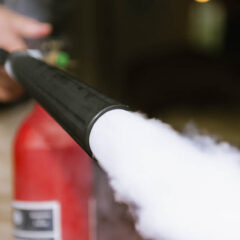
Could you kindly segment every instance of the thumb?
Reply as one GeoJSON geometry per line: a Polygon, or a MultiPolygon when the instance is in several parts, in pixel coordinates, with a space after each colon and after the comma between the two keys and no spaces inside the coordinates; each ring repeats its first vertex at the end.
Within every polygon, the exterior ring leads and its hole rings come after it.
{"type": "Polygon", "coordinates": [[[37,21],[30,18],[19,15],[17,15],[13,20],[12,22],[14,30],[16,33],[23,37],[30,38],[39,38],[47,36],[51,33],[52,29],[51,25],[46,23],[41,23],[37,21]]]}

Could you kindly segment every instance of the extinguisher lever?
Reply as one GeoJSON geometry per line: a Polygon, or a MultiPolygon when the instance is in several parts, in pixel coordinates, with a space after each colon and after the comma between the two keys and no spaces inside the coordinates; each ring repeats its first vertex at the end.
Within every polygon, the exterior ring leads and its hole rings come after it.
{"type": "Polygon", "coordinates": [[[73,138],[89,155],[92,155],[89,144],[89,138],[90,132],[94,124],[99,117],[106,112],[115,109],[128,109],[126,106],[100,93],[86,84],[82,82],[73,76],[61,70],[49,65],[38,59],[33,58],[26,52],[15,52],[7,55],[7,69],[22,86],[27,90],[30,95],[38,101],[73,138]]]}

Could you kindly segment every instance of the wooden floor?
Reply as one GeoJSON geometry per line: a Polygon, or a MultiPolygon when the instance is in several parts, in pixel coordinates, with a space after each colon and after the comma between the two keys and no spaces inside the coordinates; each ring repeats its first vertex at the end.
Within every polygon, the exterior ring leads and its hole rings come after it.
{"type": "Polygon", "coordinates": [[[15,133],[20,124],[32,107],[32,103],[25,103],[7,110],[0,109],[0,240],[12,240],[11,233],[11,205],[12,183],[11,185],[12,173],[11,169],[12,165],[12,147],[15,133]]]}

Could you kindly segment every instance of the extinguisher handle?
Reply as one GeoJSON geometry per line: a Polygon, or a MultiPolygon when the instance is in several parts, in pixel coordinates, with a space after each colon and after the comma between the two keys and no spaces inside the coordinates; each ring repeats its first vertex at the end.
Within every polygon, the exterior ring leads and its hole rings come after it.
{"type": "Polygon", "coordinates": [[[127,107],[112,99],[100,93],[86,84],[77,79],[73,76],[61,70],[49,65],[42,61],[34,58],[25,52],[15,52],[10,54],[7,61],[11,68],[11,72],[16,80],[26,89],[31,96],[37,100],[74,139],[89,155],[92,155],[89,144],[89,137],[92,127],[97,119],[104,113],[113,109],[128,109],[127,107]]]}

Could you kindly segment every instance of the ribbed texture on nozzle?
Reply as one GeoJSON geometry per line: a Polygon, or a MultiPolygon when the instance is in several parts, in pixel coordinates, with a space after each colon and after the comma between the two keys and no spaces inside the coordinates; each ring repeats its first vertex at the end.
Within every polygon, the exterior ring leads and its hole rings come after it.
{"type": "Polygon", "coordinates": [[[83,149],[91,155],[91,151],[89,145],[89,135],[93,125],[102,114],[113,109],[126,109],[127,107],[110,98],[107,97],[82,82],[69,74],[38,60],[31,57],[25,53],[21,52],[17,52],[10,55],[9,59],[13,73],[19,83],[28,91],[30,95],[34,97],[57,121],[75,140],[83,149]]]}

